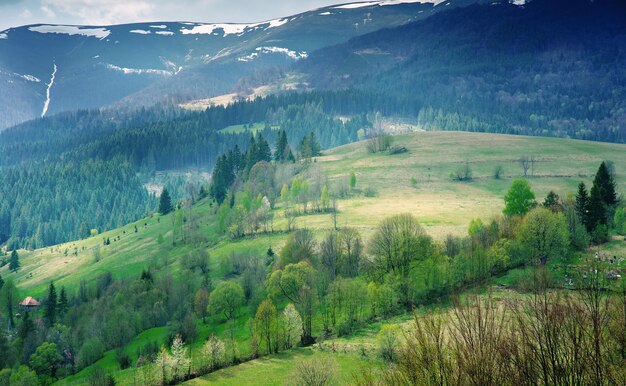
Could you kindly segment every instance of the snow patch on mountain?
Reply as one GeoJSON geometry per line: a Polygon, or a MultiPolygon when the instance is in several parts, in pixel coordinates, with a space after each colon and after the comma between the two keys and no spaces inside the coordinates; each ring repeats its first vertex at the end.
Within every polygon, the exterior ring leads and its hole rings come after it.
{"type": "Polygon", "coordinates": [[[38,83],[42,81],[38,78],[32,75],[28,74],[24,75],[16,73],[13,74],[23,79],[28,81],[38,83]]]}
{"type": "Polygon", "coordinates": [[[175,74],[178,72],[156,69],[141,69],[127,68],[121,67],[111,64],[106,64],[106,68],[115,71],[121,72],[125,74],[132,74],[139,75],[148,74],[153,75],[170,76],[175,74]]]}
{"type": "MultiPolygon", "coordinates": [[[[268,29],[271,28],[275,28],[283,25],[290,21],[292,21],[287,18],[283,18],[285,19],[278,19],[270,20],[268,29]]],[[[260,23],[260,24],[264,24],[269,22],[265,22],[264,23],[260,23]]],[[[293,20],[296,18],[292,19],[293,20]]]]}
{"type": "Polygon", "coordinates": [[[333,7],[333,8],[338,9],[354,9],[366,7],[371,6],[377,5],[381,2],[375,1],[373,2],[363,2],[351,3],[333,7]]]}
{"type": "Polygon", "coordinates": [[[63,34],[72,35],[80,35],[90,37],[94,37],[102,40],[109,36],[111,32],[105,28],[85,28],[76,26],[58,25],[39,25],[27,28],[32,32],[45,33],[63,34]]]}
{"type": "Polygon", "coordinates": [[[323,13],[319,13],[318,15],[323,16],[333,15],[332,14],[331,12],[321,12],[323,13]]]}
{"type": "Polygon", "coordinates": [[[167,36],[171,36],[175,34],[174,32],[168,31],[156,31],[155,34],[160,35],[167,36]]]}
{"type": "MultiPolygon", "coordinates": [[[[425,4],[427,3],[435,5],[442,3],[448,0],[386,0],[382,1],[371,1],[351,3],[340,5],[331,8],[338,9],[355,9],[374,6],[391,6],[403,4],[409,4],[416,3],[425,4]]],[[[525,1],[523,0],[514,0],[517,1],[525,1]]]]}
{"type": "Polygon", "coordinates": [[[257,47],[254,52],[250,54],[243,57],[238,58],[238,61],[245,62],[249,62],[257,58],[259,54],[263,54],[274,53],[283,54],[290,58],[294,60],[298,60],[303,59],[308,57],[308,55],[305,51],[299,52],[294,51],[286,48],[276,47],[257,47]]]}
{"type": "Polygon", "coordinates": [[[510,3],[518,6],[522,6],[526,4],[526,0],[511,0],[510,3]]]}
{"type": "Polygon", "coordinates": [[[0,39],[8,39],[8,34],[4,33],[0,33],[0,39]]]}
{"type": "Polygon", "coordinates": [[[193,28],[189,29],[184,28],[180,30],[182,34],[186,35],[189,34],[215,34],[217,30],[223,30],[223,36],[234,35],[240,36],[245,33],[266,26],[265,29],[275,28],[283,25],[290,21],[284,17],[283,19],[276,19],[258,23],[246,24],[229,23],[207,24],[195,24],[193,28]]]}
{"type": "Polygon", "coordinates": [[[131,33],[140,34],[144,35],[151,34],[151,31],[147,30],[136,29],[134,30],[128,31],[131,33]]]}
{"type": "Polygon", "coordinates": [[[162,29],[166,29],[167,27],[167,25],[150,25],[150,28],[162,29]]]}
{"type": "Polygon", "coordinates": [[[49,83],[47,84],[46,97],[46,101],[45,101],[41,115],[42,119],[44,117],[48,110],[51,99],[51,94],[50,92],[54,82],[57,70],[57,66],[55,62],[53,65],[53,71],[51,75],[51,79],[49,83]]]}

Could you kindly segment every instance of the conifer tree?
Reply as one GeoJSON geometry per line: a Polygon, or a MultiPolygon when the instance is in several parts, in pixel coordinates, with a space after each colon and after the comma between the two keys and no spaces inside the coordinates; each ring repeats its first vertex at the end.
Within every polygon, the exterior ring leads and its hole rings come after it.
{"type": "Polygon", "coordinates": [[[22,342],[26,340],[29,335],[35,328],[33,321],[31,320],[29,312],[25,312],[21,323],[18,330],[18,336],[22,341],[22,342]]]}
{"type": "Polygon", "coordinates": [[[223,155],[218,157],[217,161],[212,174],[212,182],[210,192],[211,197],[215,199],[219,205],[221,204],[227,196],[228,190],[234,179],[232,167],[226,155],[223,155]]]}
{"type": "Polygon", "coordinates": [[[597,186],[603,203],[608,207],[614,206],[617,202],[617,198],[615,184],[613,177],[610,173],[607,166],[605,162],[602,162],[598,170],[594,179],[594,186],[597,186]]]}
{"type": "Polygon", "coordinates": [[[275,147],[274,160],[278,162],[285,162],[287,156],[288,146],[288,142],[285,130],[281,130],[277,138],[276,146],[275,147]]]}
{"type": "Polygon", "coordinates": [[[544,200],[543,205],[545,208],[549,209],[553,212],[555,212],[559,211],[561,207],[560,200],[559,196],[553,191],[550,191],[547,196],[544,200]]]}
{"type": "Polygon", "coordinates": [[[263,161],[270,162],[272,158],[271,151],[270,147],[266,139],[259,133],[257,136],[257,149],[258,153],[256,161],[252,166],[258,162],[263,161]]]}
{"type": "Polygon", "coordinates": [[[301,157],[305,159],[321,155],[321,146],[318,141],[313,131],[311,131],[309,135],[303,137],[299,145],[299,152],[301,157]]]}
{"type": "Polygon", "coordinates": [[[159,213],[163,215],[167,214],[171,212],[173,208],[172,207],[171,198],[167,189],[165,188],[164,188],[161,194],[159,204],[159,213]]]}
{"type": "Polygon", "coordinates": [[[62,286],[61,289],[59,297],[58,306],[58,310],[59,316],[63,316],[67,311],[68,307],[68,301],[65,288],[66,287],[62,286]]]}
{"type": "Polygon", "coordinates": [[[575,205],[576,212],[582,224],[586,226],[589,231],[589,226],[587,225],[588,221],[588,214],[589,198],[587,190],[584,182],[580,182],[578,186],[578,191],[576,197],[576,207],[575,205]]]}
{"type": "Polygon", "coordinates": [[[13,250],[10,257],[9,270],[12,272],[16,272],[20,267],[19,257],[17,251],[13,250]]]}
{"type": "Polygon", "coordinates": [[[238,145],[235,145],[235,146],[232,152],[231,161],[232,167],[234,172],[237,173],[241,172],[243,168],[243,156],[240,149],[238,145]]]}
{"type": "Polygon", "coordinates": [[[598,186],[594,184],[591,189],[590,193],[588,209],[587,216],[587,228],[590,233],[598,226],[601,225],[606,224],[606,208],[604,203],[602,199],[602,195],[601,190],[598,186]]]}
{"type": "Polygon", "coordinates": [[[58,303],[57,305],[57,295],[55,287],[53,282],[51,282],[49,288],[48,296],[46,306],[44,312],[44,318],[48,327],[53,326],[56,320],[58,303]]]}
{"type": "Polygon", "coordinates": [[[247,150],[246,157],[245,170],[248,171],[252,168],[257,161],[259,156],[258,146],[255,139],[254,135],[251,135],[248,148],[247,150]]]}

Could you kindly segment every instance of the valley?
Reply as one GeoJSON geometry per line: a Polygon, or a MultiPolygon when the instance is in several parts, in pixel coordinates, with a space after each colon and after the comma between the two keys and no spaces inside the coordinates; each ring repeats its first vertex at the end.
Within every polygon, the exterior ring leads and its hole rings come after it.
{"type": "Polygon", "coordinates": [[[626,4],[620,0],[383,0],[331,4],[317,0],[295,5],[273,1],[208,4],[182,0],[173,7],[151,0],[137,2],[77,0],[71,7],[43,0],[0,3],[0,49],[0,386],[113,385],[421,386],[626,385],[626,4]],[[1,16],[18,12],[21,27],[1,16]],[[230,12],[236,22],[217,19],[230,12]]]}
{"type": "MultiPolygon", "coordinates": [[[[430,236],[442,244],[448,234],[464,237],[471,221],[478,218],[486,223],[499,216],[504,206],[503,197],[513,180],[524,175],[519,160],[525,156],[536,156],[536,165],[527,177],[539,201],[551,190],[564,197],[574,193],[579,182],[590,183],[596,165],[605,160],[612,160],[616,171],[617,188],[621,191],[626,188],[624,146],[572,140],[471,133],[420,132],[393,136],[393,143],[401,143],[409,151],[398,155],[367,153],[365,141],[325,151],[306,167],[305,175],[324,174],[331,185],[340,187],[355,170],[356,186],[348,196],[337,200],[339,228],[358,229],[366,245],[384,218],[398,214],[412,213],[430,236]],[[471,165],[472,181],[456,182],[449,176],[461,165],[471,165]],[[497,180],[493,173],[497,166],[502,166],[502,173],[497,180]],[[367,189],[373,192],[369,198],[363,194],[367,189]]],[[[191,209],[196,226],[193,231],[196,241],[173,245],[174,217],[154,215],[123,227],[85,239],[32,251],[19,251],[23,267],[15,274],[7,274],[6,267],[0,274],[14,280],[20,294],[41,297],[45,296],[50,281],[73,292],[86,283],[101,280],[103,274],[110,274],[114,281],[134,281],[147,268],[155,275],[172,275],[174,281],[188,273],[184,256],[199,248],[207,251],[210,277],[213,284],[234,278],[224,269],[224,260],[237,253],[263,255],[268,247],[280,251],[289,235],[281,201],[274,208],[274,233],[261,233],[234,240],[219,234],[215,207],[203,199],[191,209]],[[102,240],[110,240],[111,244],[102,245],[102,240]]],[[[189,384],[246,382],[273,374],[288,375],[302,358],[332,357],[336,359],[339,377],[348,383],[362,366],[382,366],[374,352],[363,356],[359,354],[361,345],[375,351],[377,333],[383,324],[408,324],[411,318],[409,313],[394,318],[381,319],[340,338],[330,338],[322,347],[304,348],[221,370],[189,384]],[[327,351],[330,345],[336,345],[337,354],[327,351]]],[[[101,368],[112,373],[117,381],[123,384],[144,383],[142,369],[116,370],[115,351],[108,351],[102,359],[61,384],[71,384],[85,378],[93,368],[101,368]]],[[[311,230],[319,243],[333,227],[332,214],[313,214],[298,215],[295,222],[298,228],[311,230]]],[[[148,330],[133,338],[123,350],[136,360],[135,350],[151,341],[161,342],[169,328],[164,326],[148,330]]],[[[194,342],[187,342],[192,350],[199,350],[202,341],[212,334],[227,339],[228,334],[219,320],[205,324],[196,319],[197,335],[194,342]]],[[[250,335],[245,311],[237,321],[237,338],[240,355],[249,352],[250,335]]],[[[626,253],[626,246],[619,237],[609,246],[601,247],[619,255],[626,253]]],[[[277,379],[269,378],[267,384],[277,384],[277,379]]],[[[507,292],[497,296],[518,296],[507,292]]],[[[510,284],[510,279],[494,279],[510,284]]]]}

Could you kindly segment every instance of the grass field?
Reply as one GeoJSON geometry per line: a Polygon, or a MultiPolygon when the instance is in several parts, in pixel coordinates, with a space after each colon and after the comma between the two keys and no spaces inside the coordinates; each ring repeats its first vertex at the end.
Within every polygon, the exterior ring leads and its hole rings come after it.
{"type": "MultiPolygon", "coordinates": [[[[441,239],[448,233],[464,234],[471,219],[476,218],[488,219],[501,213],[504,195],[513,179],[523,176],[517,160],[523,156],[533,156],[537,159],[533,175],[527,177],[540,202],[551,189],[562,197],[574,193],[580,180],[589,185],[601,161],[610,159],[615,164],[618,191],[626,191],[626,145],[563,139],[457,132],[421,132],[396,136],[393,143],[407,147],[409,152],[397,155],[367,153],[363,141],[327,151],[315,161],[332,181],[344,181],[353,170],[357,177],[357,189],[362,191],[369,188],[376,192],[374,198],[358,194],[338,201],[339,225],[356,227],[368,236],[382,219],[393,214],[409,212],[415,215],[433,237],[441,239]],[[471,167],[474,179],[470,182],[455,182],[450,179],[449,174],[467,163],[471,167]],[[499,164],[504,170],[502,179],[494,179],[493,172],[499,164]]],[[[188,251],[185,246],[171,247],[172,225],[169,217],[153,216],[91,238],[33,251],[20,251],[22,268],[18,273],[9,275],[6,266],[0,270],[3,277],[14,277],[19,288],[35,296],[43,294],[50,280],[75,289],[81,280],[90,280],[109,270],[116,277],[136,276],[149,264],[163,264],[165,260],[174,261],[188,251]],[[111,238],[111,246],[102,246],[102,238],[111,238]],[[102,258],[96,263],[94,254],[98,247],[102,258]],[[161,245],[157,242],[159,234],[165,239],[161,245]]],[[[283,234],[245,239],[232,243],[216,235],[213,209],[206,201],[193,209],[200,222],[200,228],[211,256],[217,258],[234,250],[266,250],[269,244],[279,247],[284,239],[283,234]]],[[[330,229],[331,223],[330,214],[299,216],[296,225],[317,230],[330,229]]],[[[280,212],[276,212],[276,228],[287,227],[280,212]]]]}
{"type": "MultiPolygon", "coordinates": [[[[488,219],[501,213],[504,195],[513,179],[523,176],[518,160],[523,156],[536,157],[534,169],[527,177],[540,202],[551,189],[562,197],[575,193],[577,184],[582,180],[589,186],[601,161],[610,160],[614,163],[619,191],[626,192],[626,145],[562,139],[454,132],[422,132],[394,136],[394,144],[407,147],[408,152],[396,155],[367,153],[364,142],[343,146],[326,152],[313,163],[332,181],[339,184],[345,183],[351,171],[357,175],[356,189],[349,197],[338,201],[339,227],[350,226],[359,229],[366,240],[381,220],[393,214],[408,212],[414,214],[434,238],[441,239],[448,233],[464,235],[471,218],[488,219]],[[449,175],[466,164],[473,170],[472,182],[455,182],[449,175]],[[504,171],[500,180],[493,177],[496,166],[501,166],[504,171]],[[368,190],[375,192],[371,198],[362,193],[368,190]]],[[[22,269],[11,275],[6,267],[0,269],[1,277],[14,279],[22,296],[43,296],[50,281],[54,280],[57,287],[63,285],[72,293],[76,291],[81,281],[92,281],[105,272],[111,272],[116,279],[136,277],[147,267],[165,267],[175,275],[180,268],[179,258],[197,246],[181,244],[172,247],[172,222],[170,216],[153,216],[87,239],[33,251],[20,251],[22,269]],[[103,237],[111,240],[111,245],[103,246],[103,237]]],[[[218,384],[285,384],[297,363],[306,358],[331,354],[310,349],[299,349],[247,363],[191,381],[191,385],[218,384]]],[[[250,237],[233,242],[216,233],[217,220],[212,206],[206,200],[193,207],[194,217],[198,219],[197,233],[202,236],[200,243],[210,254],[211,274],[214,281],[221,280],[220,259],[232,252],[264,253],[270,245],[278,252],[286,237],[286,233],[250,237]]],[[[353,351],[335,355],[341,383],[349,382],[353,372],[373,361],[353,351]]],[[[151,341],[162,342],[167,334],[167,327],[161,327],[140,333],[124,348],[134,359],[137,348],[151,341]]],[[[318,236],[331,227],[330,214],[298,216],[297,226],[311,228],[318,236]]],[[[381,324],[374,325],[335,341],[346,346],[371,344],[381,324]]],[[[205,326],[198,322],[199,339],[191,348],[196,348],[212,333],[225,337],[226,331],[220,321],[210,321],[205,326]]],[[[248,350],[249,329],[243,316],[238,322],[236,332],[241,352],[248,350]]],[[[518,283],[528,272],[516,270],[494,280],[496,284],[518,283]]],[[[118,369],[114,351],[110,351],[95,365],[111,371],[118,369]]],[[[122,384],[132,384],[138,375],[131,370],[115,371],[115,378],[122,384]]],[[[618,254],[626,254],[626,246],[622,237],[607,245],[607,250],[618,254]]],[[[64,380],[61,384],[81,384],[90,368],[64,380]]],[[[275,229],[287,228],[279,204],[275,216],[275,229]]],[[[241,125],[228,130],[245,130],[241,125]]],[[[405,323],[406,318],[392,322],[405,323]]]]}
{"type": "Polygon", "coordinates": [[[288,385],[293,384],[294,371],[298,363],[314,358],[332,358],[336,367],[338,375],[336,380],[337,384],[349,384],[353,379],[353,375],[358,374],[363,367],[380,365],[378,361],[360,357],[356,354],[322,352],[307,348],[299,348],[293,350],[255,360],[239,365],[217,371],[208,375],[191,380],[183,384],[191,386],[212,385],[256,385],[260,386],[281,385],[288,385]]]}
{"type": "MultiPolygon", "coordinates": [[[[357,188],[373,188],[377,193],[375,197],[357,197],[339,202],[340,224],[354,226],[367,230],[377,225],[382,218],[392,214],[412,212],[435,238],[441,238],[448,233],[465,234],[469,221],[474,218],[486,219],[502,213],[503,198],[513,179],[523,177],[523,172],[517,160],[524,156],[534,156],[536,160],[533,174],[527,176],[539,202],[543,200],[549,191],[553,190],[562,197],[575,193],[578,183],[583,180],[589,187],[600,163],[606,160],[614,161],[619,192],[626,189],[626,145],[563,139],[459,132],[422,132],[395,136],[394,143],[406,147],[409,152],[397,155],[367,153],[364,142],[339,147],[326,153],[317,161],[333,180],[345,179],[352,170],[357,175],[357,188]],[[473,173],[472,182],[454,182],[449,175],[465,164],[469,165],[473,173]],[[495,166],[502,166],[503,172],[501,179],[494,179],[495,166]],[[417,184],[412,184],[413,177],[417,184]]],[[[325,220],[312,218],[305,225],[314,227],[325,220]]]]}

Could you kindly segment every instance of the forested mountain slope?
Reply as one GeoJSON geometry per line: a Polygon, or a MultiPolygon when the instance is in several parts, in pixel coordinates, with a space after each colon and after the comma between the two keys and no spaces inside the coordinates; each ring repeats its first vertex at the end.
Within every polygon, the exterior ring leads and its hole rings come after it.
{"type": "Polygon", "coordinates": [[[308,59],[297,64],[298,69],[308,74],[311,84],[321,89],[356,88],[367,94],[372,91],[388,93],[390,103],[379,106],[382,112],[417,118],[422,126],[441,129],[482,131],[568,137],[617,142],[626,142],[626,2],[614,0],[533,0],[520,7],[504,2],[481,5],[477,4],[440,13],[424,20],[354,38],[347,43],[313,52],[308,59]]]}
{"type": "Polygon", "coordinates": [[[0,31],[0,130],[39,116],[87,108],[96,108],[121,102],[118,106],[150,106],[161,103],[174,103],[236,91],[238,81],[243,77],[254,75],[262,79],[266,70],[284,69],[295,61],[303,59],[312,51],[329,45],[341,43],[354,36],[424,18],[435,13],[479,0],[450,0],[443,4],[438,1],[397,0],[332,6],[274,20],[243,24],[182,22],[155,22],[108,26],[31,25],[0,31]]]}

